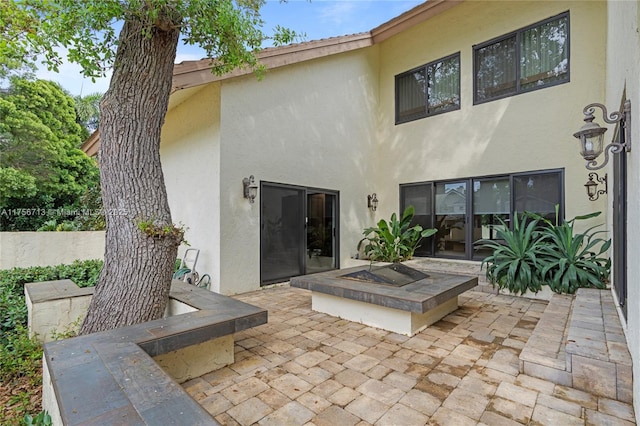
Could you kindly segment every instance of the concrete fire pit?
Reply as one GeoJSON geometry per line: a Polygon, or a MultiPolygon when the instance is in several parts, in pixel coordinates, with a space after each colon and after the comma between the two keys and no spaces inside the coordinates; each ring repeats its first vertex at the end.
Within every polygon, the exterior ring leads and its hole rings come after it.
{"type": "Polygon", "coordinates": [[[291,278],[290,286],[310,290],[312,294],[312,310],[405,335],[411,336],[444,317],[458,308],[458,295],[476,286],[478,279],[474,277],[439,273],[413,268],[400,264],[393,264],[381,266],[362,266],[291,278]]]}

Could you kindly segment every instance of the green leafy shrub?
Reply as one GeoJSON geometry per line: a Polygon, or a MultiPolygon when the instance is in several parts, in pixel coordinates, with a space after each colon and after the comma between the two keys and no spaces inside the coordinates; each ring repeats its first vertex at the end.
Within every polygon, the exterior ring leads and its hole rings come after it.
{"type": "Polygon", "coordinates": [[[51,417],[47,411],[42,411],[35,417],[28,414],[24,417],[24,422],[26,426],[52,426],[52,421],[51,417]]]}
{"type": "Polygon", "coordinates": [[[582,287],[604,289],[609,276],[611,265],[611,259],[603,256],[611,246],[611,240],[606,240],[596,236],[605,231],[594,231],[599,225],[594,226],[581,233],[575,233],[574,225],[577,220],[585,220],[599,216],[601,212],[596,212],[588,215],[580,216],[560,224],[555,224],[545,218],[540,218],[545,224],[540,233],[540,237],[543,242],[541,249],[540,263],[542,267],[541,274],[544,280],[554,292],[573,294],[577,289],[582,287]]]}
{"type": "Polygon", "coordinates": [[[435,229],[423,229],[420,225],[410,226],[415,211],[413,206],[409,206],[404,211],[401,219],[399,220],[394,212],[392,215],[389,222],[383,219],[378,222],[377,227],[370,227],[365,229],[363,233],[365,237],[358,243],[358,251],[364,245],[364,252],[370,260],[374,261],[395,262],[400,262],[411,259],[421,240],[433,235],[438,231],[435,229]]]}
{"type": "Polygon", "coordinates": [[[0,343],[0,380],[4,382],[10,382],[25,377],[29,377],[33,385],[37,385],[41,383],[41,376],[40,371],[42,359],[42,349],[40,344],[35,337],[29,338],[27,329],[22,325],[17,325],[13,332],[6,335],[6,341],[0,343]]]}
{"type": "Polygon", "coordinates": [[[509,229],[508,225],[499,217],[500,225],[496,228],[498,240],[505,241],[482,240],[480,242],[482,247],[492,249],[494,253],[482,260],[481,269],[487,264],[486,275],[487,280],[501,289],[506,289],[515,294],[524,294],[527,290],[537,293],[541,288],[542,283],[541,268],[539,258],[542,243],[539,238],[536,229],[539,223],[538,219],[530,219],[525,214],[520,220],[515,213],[513,229],[509,229]]]}
{"type": "Polygon", "coordinates": [[[26,326],[27,320],[27,311],[24,298],[24,283],[70,279],[81,287],[95,286],[103,263],[102,260],[86,260],[84,261],[76,261],[71,264],[46,267],[15,268],[8,270],[0,270],[0,343],[5,342],[8,334],[12,332],[19,325],[26,326]]]}
{"type": "Polygon", "coordinates": [[[589,219],[599,216],[600,212],[577,217],[559,224],[557,210],[555,223],[537,214],[525,212],[518,221],[518,214],[514,215],[514,225],[511,231],[502,220],[497,232],[499,241],[480,240],[481,247],[492,249],[493,253],[482,261],[482,267],[487,264],[486,277],[493,285],[519,295],[529,290],[533,292],[539,291],[542,285],[548,285],[553,292],[573,294],[579,288],[584,287],[605,289],[611,266],[610,258],[604,256],[612,241],[596,237],[601,231],[594,231],[598,226],[591,227],[582,233],[576,233],[574,227],[576,221],[589,219]]]}

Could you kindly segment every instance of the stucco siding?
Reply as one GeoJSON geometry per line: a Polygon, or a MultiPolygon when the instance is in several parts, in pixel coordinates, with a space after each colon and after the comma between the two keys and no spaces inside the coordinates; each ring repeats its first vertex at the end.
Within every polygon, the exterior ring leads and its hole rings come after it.
{"type": "MultiPolygon", "coordinates": [[[[199,249],[200,253],[196,269],[200,274],[207,273],[212,277],[212,290],[219,291],[220,277],[220,212],[219,208],[220,186],[220,116],[219,98],[220,88],[219,83],[212,83],[199,89],[190,97],[167,113],[162,135],[161,157],[171,212],[174,223],[183,224],[187,229],[185,237],[191,247],[199,249]]],[[[181,257],[187,245],[183,245],[178,252],[181,257]]]]}
{"type": "Polygon", "coordinates": [[[371,224],[365,196],[377,189],[371,180],[377,172],[372,166],[376,138],[377,78],[377,48],[370,48],[298,64],[268,72],[261,82],[252,76],[235,79],[224,83],[221,92],[222,105],[221,152],[221,239],[224,249],[221,254],[223,293],[232,294],[257,289],[260,281],[260,194],[253,205],[242,197],[242,178],[254,174],[257,184],[261,181],[282,183],[340,191],[340,244],[341,266],[345,265],[355,250],[362,228],[371,224]]]}
{"type": "MultiPolygon", "coordinates": [[[[583,186],[587,179],[587,173],[578,155],[578,142],[572,135],[582,124],[582,107],[594,99],[602,99],[604,94],[606,18],[606,2],[490,2],[475,1],[463,3],[380,44],[380,95],[382,135],[378,142],[378,169],[392,169],[391,179],[388,175],[377,176],[378,193],[385,199],[398,199],[399,183],[439,180],[549,169],[565,169],[566,217],[606,209],[605,201],[589,202],[583,186]],[[570,82],[473,106],[473,46],[525,27],[566,11],[570,11],[570,82]],[[394,76],[418,66],[452,54],[460,51],[461,87],[461,109],[395,126],[394,76]]],[[[383,213],[397,209],[397,205],[384,204],[383,213]]]]}
{"type": "MultiPolygon", "coordinates": [[[[593,99],[594,102],[604,102],[610,110],[618,109],[626,87],[626,98],[631,100],[632,110],[632,129],[631,134],[633,149],[627,154],[627,210],[628,214],[627,257],[628,300],[626,330],[629,347],[633,360],[634,392],[634,405],[637,423],[640,423],[640,289],[638,282],[640,275],[640,241],[637,237],[640,226],[640,216],[637,214],[640,210],[640,121],[637,117],[640,106],[640,38],[638,31],[640,24],[640,7],[637,1],[609,1],[608,6],[608,24],[606,99],[593,99]]],[[[611,168],[608,175],[612,176],[611,168]]]]}

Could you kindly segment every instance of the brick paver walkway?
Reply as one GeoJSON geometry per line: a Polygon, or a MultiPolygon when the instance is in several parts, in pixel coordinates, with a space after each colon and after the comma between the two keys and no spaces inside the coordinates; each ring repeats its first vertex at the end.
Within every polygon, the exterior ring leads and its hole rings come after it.
{"type": "Polygon", "coordinates": [[[460,309],[411,338],[311,311],[311,294],[305,290],[282,286],[237,296],[240,300],[269,309],[268,324],[236,334],[236,362],[230,366],[184,383],[184,388],[220,422],[226,425],[395,425],[580,425],[635,425],[632,406],[528,376],[519,373],[519,354],[545,308],[546,302],[473,291],[460,295],[460,309]]]}

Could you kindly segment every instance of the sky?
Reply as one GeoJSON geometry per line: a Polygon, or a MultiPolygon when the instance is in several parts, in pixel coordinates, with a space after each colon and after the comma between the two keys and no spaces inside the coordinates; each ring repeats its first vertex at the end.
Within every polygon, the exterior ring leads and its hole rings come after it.
{"type": "MultiPolygon", "coordinates": [[[[425,0],[343,0],[339,1],[329,0],[289,0],[285,3],[275,0],[267,0],[261,11],[265,24],[263,28],[265,33],[270,34],[273,28],[278,25],[306,34],[304,41],[308,41],[369,31],[423,2],[425,0]]],[[[93,82],[81,75],[79,66],[66,62],[59,67],[59,73],[48,71],[43,65],[36,74],[38,78],[56,81],[72,95],[87,95],[93,93],[104,93],[108,88],[109,76],[93,82]]],[[[176,62],[201,59],[205,56],[203,51],[196,47],[180,44],[177,53],[176,62]]]]}

